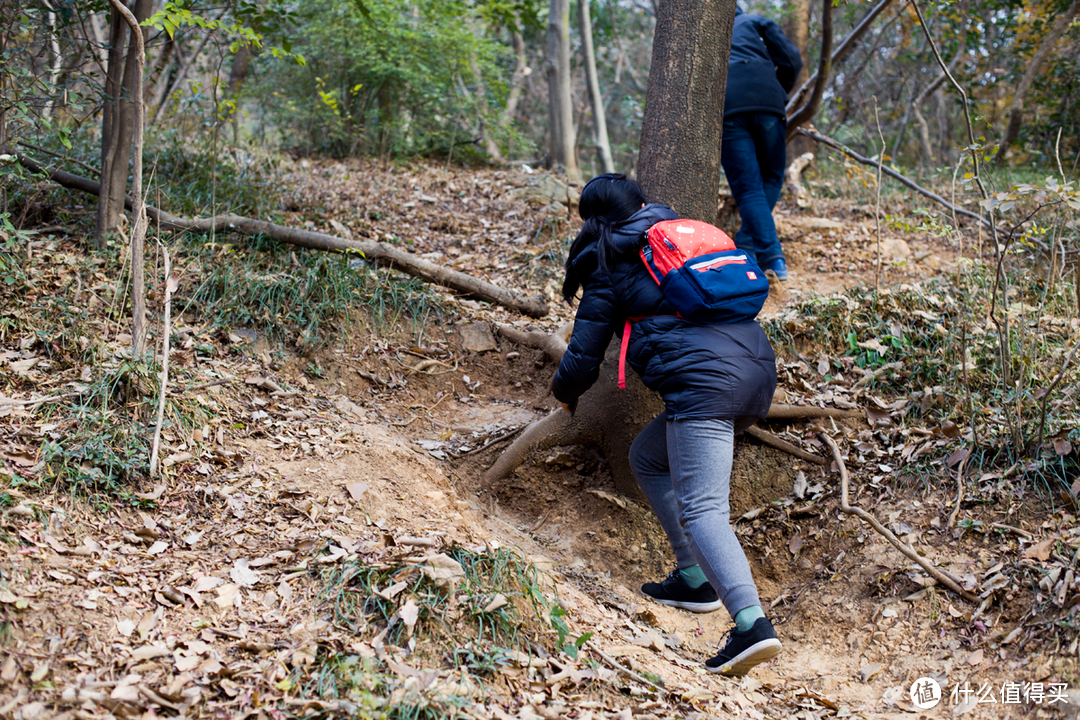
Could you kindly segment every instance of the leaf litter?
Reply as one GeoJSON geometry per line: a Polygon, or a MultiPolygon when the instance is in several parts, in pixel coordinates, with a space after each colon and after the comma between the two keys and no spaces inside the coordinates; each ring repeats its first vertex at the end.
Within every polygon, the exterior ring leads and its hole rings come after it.
{"type": "MultiPolygon", "coordinates": [[[[896,683],[916,670],[949,678],[1010,678],[1049,683],[1066,675],[1052,648],[1076,658],[1076,638],[1037,621],[1045,609],[1065,616],[1080,600],[1070,557],[1080,546],[1073,516],[1063,510],[1027,524],[1016,505],[970,513],[966,526],[949,527],[943,516],[954,502],[946,488],[911,494],[889,482],[900,463],[932,455],[953,468],[964,459],[942,455],[961,429],[912,425],[904,409],[940,404],[944,389],[930,386],[896,398],[879,385],[906,372],[902,361],[869,370],[834,366],[829,357],[782,359],[780,374],[787,401],[866,411],[868,424],[830,423],[857,472],[855,499],[984,598],[972,608],[942,593],[856,519],[836,515],[835,477],[802,466],[788,497],[743,514],[735,529],[763,571],[762,590],[779,621],[787,652],[749,679],[729,680],[703,675],[699,662],[713,651],[725,623],[649,606],[612,575],[567,567],[557,518],[543,534],[523,532],[487,515],[448,463],[518,428],[540,409],[527,397],[499,406],[509,384],[485,365],[483,343],[457,348],[450,337],[436,340],[437,364],[402,363],[392,341],[376,338],[348,359],[363,370],[345,392],[260,356],[201,362],[194,399],[209,420],[185,436],[167,436],[167,482],[140,496],[155,507],[97,512],[75,498],[9,487],[1,524],[10,551],[1,561],[0,608],[8,631],[1,671],[0,711],[23,717],[189,714],[235,717],[352,714],[399,706],[480,718],[680,716],[706,715],[840,717],[910,710],[896,683]],[[516,650],[458,636],[451,655],[430,630],[436,625],[476,633],[475,618],[523,611],[519,587],[473,588],[458,555],[491,559],[510,542],[515,557],[546,572],[537,607],[517,623],[535,634],[516,650]],[[589,642],[650,683],[640,684],[589,651],[589,642]],[[363,610],[344,627],[339,609],[344,596],[363,610]],[[366,572],[389,573],[387,582],[365,586],[356,579],[366,572]],[[577,657],[565,650],[587,630],[594,634],[577,657]],[[569,607],[563,631],[550,619],[553,607],[569,607]],[[447,390],[431,392],[438,374],[452,368],[447,390]]],[[[385,236],[498,283],[535,287],[553,296],[567,208],[551,202],[531,211],[523,200],[496,208],[517,182],[511,173],[421,170],[370,177],[368,169],[330,163],[293,177],[295,212],[320,208],[333,231],[385,236]],[[532,270],[546,254],[557,262],[548,274],[532,270]],[[501,232],[510,240],[496,250],[483,242],[501,232]]],[[[25,483],[40,473],[39,439],[63,425],[62,416],[33,426],[42,397],[80,392],[90,378],[82,366],[62,370],[36,342],[3,342],[6,385],[0,404],[5,472],[25,483]]],[[[450,301],[463,322],[524,321],[471,301],[450,301]]],[[[105,320],[100,327],[116,360],[122,359],[124,341],[105,320]]],[[[781,435],[816,451],[812,433],[790,425],[781,435]]],[[[57,287],[76,263],[53,247],[57,287]]],[[[191,327],[183,331],[210,348],[223,339],[191,327]]],[[[1001,486],[1005,472],[982,474],[979,486],[1001,486]]],[[[861,351],[880,353],[886,346],[874,338],[856,344],[861,351]]],[[[632,500],[620,498],[608,511],[630,512],[632,500]]],[[[558,462],[543,471],[570,473],[575,465],[558,462]]],[[[551,330],[559,317],[528,324],[551,330]]],[[[781,324],[802,321],[777,309],[781,324]]]]}

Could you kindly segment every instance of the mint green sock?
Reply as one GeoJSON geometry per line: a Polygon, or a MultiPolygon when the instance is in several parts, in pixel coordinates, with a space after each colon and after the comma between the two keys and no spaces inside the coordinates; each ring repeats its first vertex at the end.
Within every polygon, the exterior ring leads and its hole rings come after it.
{"type": "Polygon", "coordinates": [[[708,581],[706,577],[698,564],[679,569],[680,574],[684,582],[692,589],[697,589],[708,581]]]}
{"type": "Polygon", "coordinates": [[[739,631],[748,631],[760,617],[764,619],[765,615],[760,605],[753,605],[745,608],[738,612],[734,618],[736,626],[739,631]]]}

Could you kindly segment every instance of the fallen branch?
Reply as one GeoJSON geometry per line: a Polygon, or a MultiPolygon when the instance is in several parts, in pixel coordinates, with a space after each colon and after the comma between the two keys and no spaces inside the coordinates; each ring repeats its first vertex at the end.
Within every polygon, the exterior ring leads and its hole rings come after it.
{"type": "Polygon", "coordinates": [[[907,557],[916,563],[938,582],[952,590],[960,596],[972,603],[979,602],[978,597],[963,588],[956,578],[931,565],[929,561],[919,555],[912,547],[904,545],[889,529],[884,526],[869,512],[849,504],[849,479],[848,472],[838,448],[832,438],[826,432],[819,432],[818,436],[830,449],[841,475],[841,508],[843,512],[858,517],[869,524],[907,557]]]}
{"type": "MultiPolygon", "coordinates": [[[[446,268],[413,255],[395,246],[380,242],[347,240],[329,234],[292,228],[230,213],[202,219],[183,218],[146,204],[146,212],[162,229],[176,231],[209,232],[233,231],[248,235],[264,235],[288,244],[330,252],[359,253],[366,261],[387,266],[461,293],[465,296],[497,304],[533,317],[544,317],[548,312],[547,303],[542,296],[523,297],[510,291],[464,273],[446,268]]],[[[32,172],[44,175],[62,186],[95,195],[100,194],[100,183],[59,170],[48,171],[26,156],[16,153],[19,163],[32,172]]]]}
{"type": "Polygon", "coordinates": [[[758,440],[764,444],[792,455],[806,461],[822,466],[826,464],[826,460],[816,455],[801,449],[793,444],[788,442],[769,432],[755,426],[751,426],[745,430],[746,434],[758,440]]]}
{"type": "Polygon", "coordinates": [[[957,482],[957,497],[955,502],[955,506],[949,517],[946,526],[946,530],[955,526],[961,507],[965,491],[964,482],[964,473],[967,461],[971,454],[967,454],[959,461],[956,478],[957,482]]]}
{"type": "MultiPolygon", "coordinates": [[[[903,175],[888,167],[881,165],[881,172],[891,177],[907,187],[936,202],[955,213],[975,219],[989,228],[993,227],[990,222],[979,214],[954,205],[941,196],[920,186],[903,175]]],[[[863,156],[837,141],[805,128],[798,128],[795,134],[801,134],[817,142],[842,153],[859,163],[876,168],[880,167],[878,161],[863,156]]]]}
{"type": "Polygon", "coordinates": [[[603,651],[590,639],[586,642],[586,646],[598,655],[614,669],[651,688],[661,697],[666,697],[667,691],[663,688],[657,685],[635,672],[623,666],[603,651]]]}

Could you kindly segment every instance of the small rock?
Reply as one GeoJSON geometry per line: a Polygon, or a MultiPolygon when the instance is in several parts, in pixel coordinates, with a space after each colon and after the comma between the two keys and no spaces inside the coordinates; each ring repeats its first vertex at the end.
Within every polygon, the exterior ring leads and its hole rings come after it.
{"type": "Polygon", "coordinates": [[[896,238],[891,238],[887,239],[882,239],[880,245],[883,258],[887,261],[894,262],[907,260],[911,258],[912,254],[911,248],[906,241],[896,238]]]}
{"type": "Polygon", "coordinates": [[[879,663],[863,666],[859,671],[859,676],[862,683],[866,684],[874,677],[882,671],[883,665],[879,663]]]}
{"type": "Polygon", "coordinates": [[[470,324],[464,325],[459,328],[462,340],[462,347],[467,351],[476,353],[480,353],[497,350],[497,346],[494,338],[487,324],[482,322],[475,322],[470,324]]]}

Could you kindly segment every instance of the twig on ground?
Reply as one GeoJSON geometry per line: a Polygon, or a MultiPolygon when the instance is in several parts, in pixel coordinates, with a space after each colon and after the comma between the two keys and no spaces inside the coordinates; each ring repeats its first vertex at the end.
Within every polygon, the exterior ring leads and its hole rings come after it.
{"type": "Polygon", "coordinates": [[[865,418],[865,413],[860,410],[850,410],[834,408],[825,408],[807,405],[777,404],[773,403],[767,413],[766,420],[785,420],[831,418],[849,419],[854,418],[865,418]]]}
{"type": "Polygon", "coordinates": [[[761,428],[755,426],[751,426],[745,430],[746,434],[751,436],[768,446],[778,449],[794,456],[812,463],[824,466],[827,460],[804,450],[792,444],[761,428]]]}
{"type": "Polygon", "coordinates": [[[997,529],[1015,534],[1027,538],[1034,538],[1033,533],[1011,525],[995,522],[990,525],[991,528],[997,529]]]}
{"type": "Polygon", "coordinates": [[[238,381],[234,378],[232,379],[222,379],[193,385],[182,388],[178,388],[171,390],[172,394],[183,394],[222,385],[231,384],[238,381]]]}
{"type": "Polygon", "coordinates": [[[170,351],[171,317],[171,303],[172,295],[178,283],[171,273],[172,267],[169,253],[167,247],[163,243],[159,243],[163,254],[165,279],[163,334],[162,367],[156,423],[149,467],[149,475],[152,479],[158,475],[158,460],[164,415],[167,396],[168,376],[168,364],[170,351]]]}
{"type": "Polygon", "coordinates": [[[870,513],[858,507],[849,505],[849,478],[847,469],[837,445],[827,433],[822,431],[818,433],[819,438],[828,446],[839,469],[841,477],[841,508],[843,512],[856,516],[869,524],[907,557],[916,563],[937,581],[970,602],[975,603],[979,601],[977,596],[963,588],[957,579],[930,564],[928,560],[922,557],[910,546],[906,546],[887,528],[870,513]]]}
{"type": "Polygon", "coordinates": [[[83,390],[31,400],[22,401],[18,400],[5,400],[0,402],[0,406],[15,407],[13,406],[31,407],[31,411],[35,411],[39,405],[82,396],[87,390],[83,390]]]}
{"type": "Polygon", "coordinates": [[[958,465],[957,476],[957,496],[954,509],[950,515],[946,527],[948,529],[954,527],[959,513],[964,495],[964,473],[969,455],[961,459],[958,465]]]}
{"type": "Polygon", "coordinates": [[[510,439],[517,435],[527,426],[527,424],[521,426],[502,435],[491,439],[483,445],[477,448],[459,454],[458,457],[463,457],[480,452],[496,444],[510,439]]]}
{"type": "Polygon", "coordinates": [[[666,697],[667,691],[663,688],[657,685],[635,672],[627,668],[620,664],[613,658],[608,655],[602,650],[591,639],[586,642],[586,646],[597,654],[614,669],[625,674],[636,681],[654,689],[660,697],[666,697]]]}

